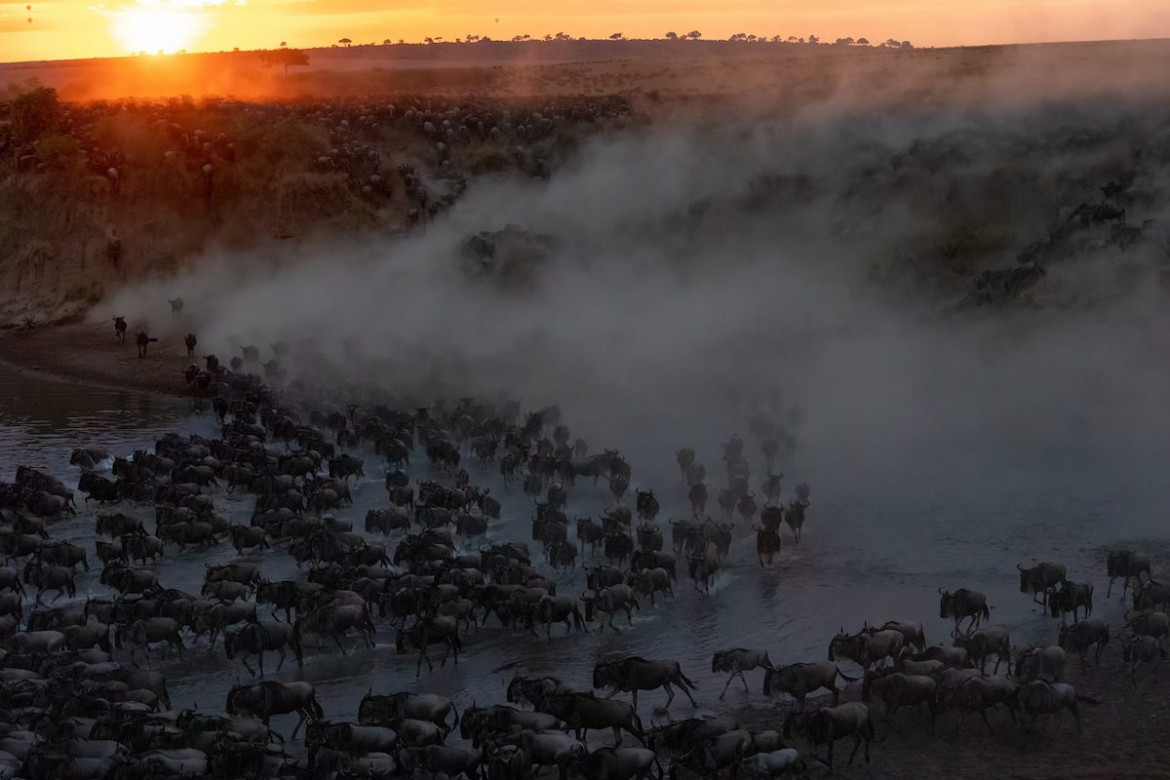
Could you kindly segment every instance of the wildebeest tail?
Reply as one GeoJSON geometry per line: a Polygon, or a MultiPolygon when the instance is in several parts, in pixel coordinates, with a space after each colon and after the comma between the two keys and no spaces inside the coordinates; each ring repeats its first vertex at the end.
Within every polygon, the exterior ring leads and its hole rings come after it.
{"type": "Polygon", "coordinates": [[[324,716],[324,712],[316,697],[314,692],[311,697],[310,703],[315,719],[322,719],[324,716]]]}
{"type": "Polygon", "coordinates": [[[692,690],[696,689],[695,683],[689,679],[681,669],[681,666],[679,669],[679,676],[680,684],[692,690]]]}

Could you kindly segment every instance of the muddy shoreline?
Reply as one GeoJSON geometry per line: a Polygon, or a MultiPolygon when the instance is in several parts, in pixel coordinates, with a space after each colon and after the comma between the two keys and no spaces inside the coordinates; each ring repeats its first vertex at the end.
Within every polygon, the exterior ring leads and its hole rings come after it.
{"type": "Polygon", "coordinates": [[[160,335],[158,342],[150,344],[147,356],[139,359],[132,334],[127,337],[125,345],[117,342],[112,323],[107,328],[98,323],[81,322],[28,330],[11,330],[0,332],[0,360],[18,370],[31,370],[53,377],[86,385],[99,385],[111,389],[143,391],[182,397],[191,397],[182,372],[193,360],[187,357],[181,334],[160,335]]]}

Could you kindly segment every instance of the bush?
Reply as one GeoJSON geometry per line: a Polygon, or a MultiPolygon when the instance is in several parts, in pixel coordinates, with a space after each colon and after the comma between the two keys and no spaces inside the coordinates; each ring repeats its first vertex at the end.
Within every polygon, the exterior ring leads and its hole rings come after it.
{"type": "Polygon", "coordinates": [[[54,168],[68,168],[76,161],[81,147],[80,142],[72,137],[57,135],[49,135],[41,138],[35,142],[34,147],[38,158],[47,165],[54,168]]]}
{"type": "Polygon", "coordinates": [[[56,90],[51,88],[39,87],[16,97],[12,102],[11,132],[14,140],[18,143],[28,143],[50,134],[56,129],[61,117],[61,109],[56,90]]]}

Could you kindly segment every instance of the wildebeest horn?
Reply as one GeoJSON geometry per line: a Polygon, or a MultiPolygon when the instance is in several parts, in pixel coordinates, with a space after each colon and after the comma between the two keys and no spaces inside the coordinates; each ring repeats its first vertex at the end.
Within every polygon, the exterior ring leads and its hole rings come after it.
{"type": "Polygon", "coordinates": [[[1017,564],[1017,569],[1021,571],[1025,570],[1023,569],[1025,568],[1021,565],[1023,564],[1017,564]]]}
{"type": "Polygon", "coordinates": [[[938,593],[941,595],[945,595],[943,590],[940,586],[938,589],[938,593]]]}

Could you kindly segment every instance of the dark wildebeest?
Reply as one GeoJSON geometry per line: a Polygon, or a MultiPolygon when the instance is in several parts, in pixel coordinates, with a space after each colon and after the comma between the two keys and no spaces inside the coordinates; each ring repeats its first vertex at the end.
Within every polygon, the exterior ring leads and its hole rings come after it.
{"type": "Polygon", "coordinates": [[[136,342],[139,358],[145,358],[147,354],[147,349],[149,344],[158,341],[158,338],[150,337],[146,331],[140,331],[136,336],[136,342]]]}
{"type": "Polygon", "coordinates": [[[1075,583],[1065,580],[1060,583],[1059,589],[1053,591],[1050,595],[1049,601],[1052,617],[1059,617],[1063,620],[1070,611],[1073,615],[1074,622],[1078,619],[1078,611],[1083,609],[1087,618],[1091,615],[1093,607],[1093,586],[1091,582],[1075,583]]]}
{"type": "Polygon", "coordinates": [[[587,595],[588,591],[583,593],[580,598],[585,604],[585,621],[592,621],[595,612],[603,612],[609,615],[608,621],[602,625],[602,631],[606,625],[616,632],[620,630],[612,623],[618,609],[626,611],[628,623],[632,626],[632,609],[637,608],[640,612],[640,605],[633,595],[632,589],[623,582],[596,590],[592,596],[587,595]]]}
{"type": "Polygon", "coordinates": [[[1010,677],[1000,676],[987,677],[976,676],[964,681],[953,689],[949,701],[950,706],[954,706],[962,713],[978,712],[990,733],[995,734],[987,717],[986,710],[1003,703],[1007,708],[1013,724],[1018,706],[1018,690],[1010,677]]]}
{"type": "Polygon", "coordinates": [[[771,566],[773,561],[774,555],[780,551],[781,547],[781,539],[780,535],[776,530],[765,527],[753,526],[757,533],[757,538],[756,543],[758,560],[761,567],[764,567],[764,556],[767,556],[767,565],[771,566]]]}
{"type": "Polygon", "coordinates": [[[1130,579],[1136,579],[1140,585],[1143,572],[1149,580],[1151,572],[1151,564],[1149,556],[1126,550],[1109,552],[1107,559],[1107,575],[1109,579],[1109,584],[1107,590],[1107,598],[1111,595],[1112,586],[1116,578],[1123,578],[1123,585],[1122,600],[1130,585],[1130,579]]]}
{"type": "Polygon", "coordinates": [[[666,692],[668,709],[675,695],[671,684],[677,685],[687,697],[693,706],[697,706],[690,692],[695,686],[683,673],[678,662],[665,660],[649,660],[635,656],[618,660],[599,663],[595,665],[593,673],[593,688],[612,688],[611,694],[621,691],[628,691],[633,693],[633,704],[636,711],[638,690],[652,690],[662,687],[666,692]]]}
{"type": "Polygon", "coordinates": [[[183,644],[179,631],[180,627],[177,620],[167,617],[152,617],[134,621],[129,627],[116,626],[114,631],[115,645],[119,650],[126,644],[130,644],[131,654],[131,663],[135,663],[135,656],[140,647],[149,661],[149,644],[157,642],[167,642],[177,649],[180,660],[182,656],[183,644]]]}
{"type": "Polygon", "coordinates": [[[1050,562],[1041,562],[1030,568],[1025,568],[1021,565],[1017,565],[1020,575],[1020,592],[1033,595],[1034,602],[1047,607],[1050,593],[1057,585],[1066,579],[1066,569],[1063,564],[1050,562]],[[1036,596],[1043,597],[1038,600],[1036,596]]]}
{"type": "Polygon", "coordinates": [[[224,643],[226,657],[230,660],[238,656],[249,673],[255,676],[255,672],[248,662],[249,656],[256,655],[259,659],[258,663],[260,676],[264,677],[263,660],[265,651],[275,651],[279,653],[280,658],[277,668],[278,673],[286,659],[286,648],[291,648],[299,666],[303,666],[303,656],[300,643],[294,626],[280,621],[272,623],[249,623],[236,632],[225,632],[224,643]]]}
{"type": "Polygon", "coordinates": [[[1078,702],[1097,704],[1095,700],[1078,695],[1074,687],[1065,683],[1052,683],[1042,680],[1034,680],[1021,687],[1018,695],[1020,704],[1025,712],[1031,717],[1031,725],[1035,724],[1040,715],[1056,714],[1058,718],[1058,729],[1060,713],[1066,709],[1073,713],[1079,734],[1081,730],[1081,722],[1079,717],[1078,702]]]}
{"type": "Polygon", "coordinates": [[[900,631],[889,629],[869,632],[865,631],[852,635],[847,634],[842,630],[831,641],[828,652],[828,661],[852,660],[864,667],[879,663],[887,658],[896,664],[900,659],[905,646],[905,635],[900,631]]]}
{"type": "Polygon", "coordinates": [[[367,646],[372,650],[375,646],[375,629],[365,605],[358,603],[334,603],[321,606],[305,617],[299,618],[294,625],[294,632],[298,637],[307,632],[322,638],[332,638],[343,655],[347,653],[340,640],[351,628],[356,629],[367,646]]]}
{"type": "Polygon", "coordinates": [[[119,344],[124,344],[126,334],[128,327],[124,316],[118,316],[113,319],[114,323],[116,338],[119,344]]]}
{"type": "Polygon", "coordinates": [[[1151,636],[1145,635],[1137,635],[1122,639],[1123,653],[1123,660],[1130,665],[1129,671],[1132,684],[1136,687],[1136,676],[1138,664],[1145,664],[1152,667],[1153,671],[1152,678],[1155,683],[1158,667],[1161,661],[1166,659],[1167,655],[1159,640],[1151,636]]]}
{"type": "Polygon", "coordinates": [[[1108,625],[1102,617],[1090,617],[1070,625],[1061,625],[1058,644],[1063,650],[1079,653],[1082,661],[1082,665],[1086,665],[1090,648],[1095,648],[1094,659],[1095,664],[1099,667],[1101,654],[1111,638],[1108,625]]]}
{"type": "Polygon", "coordinates": [[[907,707],[918,708],[925,704],[930,714],[932,730],[937,717],[938,707],[938,683],[933,677],[921,675],[909,675],[898,672],[884,673],[865,672],[862,689],[862,701],[869,702],[876,698],[883,703],[886,713],[885,722],[893,729],[892,720],[898,710],[907,707]]]}
{"type": "Polygon", "coordinates": [[[977,627],[982,619],[989,619],[990,613],[985,594],[964,588],[957,589],[954,593],[938,588],[941,595],[940,604],[940,618],[953,617],[957,631],[963,619],[970,619],[968,632],[977,627]]]}
{"type": "Polygon", "coordinates": [[[543,696],[535,704],[538,710],[555,716],[576,732],[577,739],[582,741],[586,739],[589,730],[612,728],[616,746],[622,744],[621,731],[625,730],[643,742],[644,728],[633,706],[625,702],[597,698],[589,693],[556,693],[543,696]]]}
{"type": "Polygon", "coordinates": [[[460,717],[451,699],[441,695],[404,692],[386,695],[367,693],[360,702],[358,714],[359,723],[365,724],[389,725],[398,720],[411,719],[433,723],[441,729],[444,734],[450,733],[460,722],[460,717]],[[448,724],[448,716],[454,719],[448,724]]]}
{"type": "Polygon", "coordinates": [[[297,732],[307,719],[320,720],[324,714],[320,704],[316,701],[314,687],[306,682],[272,682],[268,681],[246,686],[233,686],[227,695],[226,712],[230,715],[236,715],[242,712],[248,712],[261,719],[265,726],[269,726],[270,720],[273,715],[296,713],[299,719],[290,737],[295,740],[297,732]]]}
{"type": "Polygon", "coordinates": [[[190,332],[185,336],[184,341],[187,351],[187,355],[189,358],[194,356],[197,343],[196,335],[190,332]]]}
{"type": "Polygon", "coordinates": [[[766,650],[755,650],[743,648],[734,648],[726,650],[717,651],[712,658],[711,673],[726,672],[729,676],[719,698],[722,699],[733,679],[738,676],[745,689],[745,693],[749,691],[743,672],[763,667],[766,675],[773,667],[766,650]]]}
{"type": "Polygon", "coordinates": [[[865,744],[865,761],[869,762],[870,744],[874,737],[874,727],[869,708],[861,702],[850,702],[839,706],[821,709],[809,714],[795,713],[789,715],[784,724],[784,737],[789,737],[795,727],[802,730],[814,747],[824,744],[828,745],[827,761],[823,761],[831,770],[833,763],[833,744],[839,739],[851,736],[854,741],[854,748],[850,755],[849,764],[853,762],[859,749],[865,744]]]}
{"type": "Polygon", "coordinates": [[[956,630],[952,633],[954,646],[966,649],[971,662],[977,665],[982,674],[988,657],[993,653],[997,656],[993,674],[997,673],[1001,663],[1005,662],[1011,667],[1011,650],[1009,634],[1006,629],[998,627],[985,627],[967,635],[962,634],[956,630]]]}
{"type": "MultiPolygon", "coordinates": [[[[419,654],[416,670],[416,677],[420,675],[422,661],[426,660],[429,671],[433,671],[433,667],[426,649],[431,645],[442,644],[447,646],[449,654],[453,656],[454,662],[458,666],[458,655],[463,646],[458,634],[458,623],[453,617],[441,616],[418,621],[408,629],[399,629],[396,638],[396,649],[399,654],[417,650],[419,654]]],[[[440,666],[445,666],[447,655],[446,653],[440,666]]]]}

